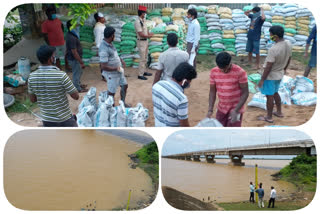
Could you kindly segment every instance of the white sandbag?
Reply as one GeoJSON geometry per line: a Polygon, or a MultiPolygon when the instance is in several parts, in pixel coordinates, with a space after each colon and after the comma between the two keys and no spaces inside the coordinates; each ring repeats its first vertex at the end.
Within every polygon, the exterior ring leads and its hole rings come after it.
{"type": "Polygon", "coordinates": [[[314,90],[314,84],[312,80],[306,77],[298,75],[295,80],[295,87],[293,91],[293,94],[295,94],[303,92],[313,92],[314,90]]]}
{"type": "Polygon", "coordinates": [[[78,107],[78,112],[79,112],[85,107],[91,105],[96,109],[97,109],[96,96],[96,89],[95,87],[91,87],[87,93],[84,97],[82,101],[78,107]]]}
{"type": "Polygon", "coordinates": [[[308,38],[308,36],[302,35],[295,35],[294,38],[295,40],[300,41],[306,41],[308,38]]]}
{"type": "Polygon", "coordinates": [[[313,92],[303,92],[295,94],[294,94],[291,98],[294,104],[303,106],[307,106],[316,105],[317,101],[317,94],[313,92]]]}
{"type": "Polygon", "coordinates": [[[109,96],[104,102],[100,104],[98,109],[96,113],[94,119],[95,117],[94,126],[97,127],[109,127],[111,126],[110,119],[112,114],[113,116],[115,110],[113,107],[114,101],[112,96],[109,96]]]}
{"type": "Polygon", "coordinates": [[[205,16],[206,18],[210,18],[219,19],[219,15],[215,14],[206,14],[205,16]]]}
{"type": "Polygon", "coordinates": [[[83,107],[76,116],[77,116],[77,122],[79,127],[93,127],[94,123],[94,118],[96,111],[95,112],[95,107],[91,105],[89,105],[84,107],[83,107]]]}
{"type": "Polygon", "coordinates": [[[111,127],[126,127],[127,121],[127,112],[124,104],[122,100],[119,101],[119,106],[114,107],[115,110],[113,114],[111,114],[110,119],[111,127]]]}
{"type": "Polygon", "coordinates": [[[280,88],[284,87],[285,88],[290,91],[292,91],[290,90],[294,87],[295,83],[294,79],[286,75],[285,74],[281,80],[279,87],[280,88]]]}
{"type": "Polygon", "coordinates": [[[278,93],[281,99],[281,102],[282,104],[291,105],[291,92],[287,89],[284,87],[280,88],[279,87],[278,93]]]}
{"type": "Polygon", "coordinates": [[[149,113],[148,109],[144,108],[142,104],[140,103],[139,102],[135,108],[130,108],[128,112],[127,128],[128,127],[145,127],[145,122],[148,118],[149,117],[149,113]]]}
{"type": "Polygon", "coordinates": [[[267,99],[265,95],[260,92],[257,92],[257,93],[253,95],[252,99],[248,104],[248,106],[256,107],[261,108],[265,110],[266,110],[266,103],[267,99]]]}
{"type": "Polygon", "coordinates": [[[217,119],[213,118],[206,118],[202,120],[194,127],[223,127],[222,125],[217,119]]]}

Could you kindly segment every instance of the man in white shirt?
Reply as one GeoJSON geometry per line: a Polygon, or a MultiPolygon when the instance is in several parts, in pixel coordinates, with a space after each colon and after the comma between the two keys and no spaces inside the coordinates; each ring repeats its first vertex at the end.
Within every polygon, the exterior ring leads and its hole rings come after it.
{"type": "MultiPolygon", "coordinates": [[[[193,8],[188,10],[187,15],[188,23],[187,21],[188,26],[188,30],[186,39],[187,43],[187,51],[190,57],[193,54],[197,55],[197,51],[199,46],[200,34],[200,25],[197,19],[197,13],[196,9],[193,8]]],[[[196,70],[196,57],[194,57],[193,65],[196,70]]]]}
{"type": "MultiPolygon", "coordinates": [[[[95,17],[96,23],[94,28],[95,44],[98,49],[99,47],[102,42],[104,38],[104,33],[105,27],[106,29],[105,22],[106,22],[104,17],[102,13],[99,12],[94,14],[94,19],[95,17]]],[[[102,76],[102,80],[106,81],[103,75],[102,76]]],[[[101,71],[101,75],[102,73],[102,69],[100,69],[101,71]]]]}
{"type": "Polygon", "coordinates": [[[274,208],[274,206],[276,195],[276,191],[273,186],[271,186],[271,190],[269,202],[268,207],[269,209],[272,202],[272,208],[274,208]]]}

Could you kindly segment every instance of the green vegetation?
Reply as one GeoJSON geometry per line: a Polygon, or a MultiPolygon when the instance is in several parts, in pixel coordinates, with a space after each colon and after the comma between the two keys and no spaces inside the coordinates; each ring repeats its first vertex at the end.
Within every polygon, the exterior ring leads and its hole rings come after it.
{"type": "Polygon", "coordinates": [[[276,176],[279,176],[281,180],[282,179],[290,182],[295,184],[298,188],[302,188],[303,190],[315,192],[316,191],[317,173],[317,160],[315,156],[309,156],[305,154],[303,154],[294,158],[289,165],[280,170],[279,174],[276,176]]]}
{"type": "Polygon", "coordinates": [[[32,110],[36,108],[37,106],[37,104],[36,103],[32,103],[29,98],[24,99],[26,100],[16,99],[14,104],[6,109],[6,111],[8,114],[13,113],[24,113],[28,112],[29,114],[29,110],[32,110]]]}
{"type": "Polygon", "coordinates": [[[268,206],[268,201],[266,200],[263,202],[265,203],[265,207],[263,208],[259,208],[257,203],[251,204],[253,203],[248,202],[244,202],[226,203],[216,203],[225,210],[230,211],[230,210],[237,211],[245,210],[248,211],[255,211],[253,210],[261,211],[265,211],[284,210],[297,210],[302,208],[306,206],[305,205],[299,204],[295,204],[292,202],[288,201],[276,201],[275,204],[275,208],[267,208],[268,206]]]}
{"type": "Polygon", "coordinates": [[[142,168],[151,178],[154,185],[158,185],[159,177],[159,154],[157,144],[154,142],[151,143],[146,145],[135,153],[140,161],[138,165],[138,167],[142,168]]]}
{"type": "Polygon", "coordinates": [[[6,19],[10,26],[4,26],[3,38],[4,40],[3,45],[4,43],[4,52],[5,52],[20,41],[22,37],[22,27],[19,21],[16,17],[17,13],[17,10],[15,9],[11,11],[10,11],[7,16],[6,19]]]}

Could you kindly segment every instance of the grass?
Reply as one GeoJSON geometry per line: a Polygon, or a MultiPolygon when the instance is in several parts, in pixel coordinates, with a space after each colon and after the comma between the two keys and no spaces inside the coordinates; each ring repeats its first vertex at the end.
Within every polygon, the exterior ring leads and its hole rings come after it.
{"type": "Polygon", "coordinates": [[[308,58],[306,58],[304,57],[304,53],[300,52],[302,53],[297,52],[293,52],[292,55],[292,59],[297,61],[304,65],[304,66],[308,65],[310,57],[310,53],[308,58]]]}
{"type": "Polygon", "coordinates": [[[250,211],[255,211],[253,210],[262,211],[266,211],[285,210],[296,210],[306,207],[303,205],[293,203],[295,202],[279,201],[275,201],[275,208],[267,208],[268,204],[268,201],[266,200],[264,201],[265,207],[263,208],[259,208],[257,203],[251,204],[253,203],[248,202],[244,202],[226,203],[218,203],[218,205],[228,211],[228,210],[239,211],[243,210],[250,211]]]}
{"type": "Polygon", "coordinates": [[[11,106],[7,108],[6,109],[7,114],[14,113],[24,113],[28,112],[29,114],[29,110],[28,109],[32,110],[38,107],[36,103],[32,103],[29,98],[21,99],[17,99],[16,97],[15,103],[11,106]],[[22,105],[24,104],[25,106],[22,105]]]}

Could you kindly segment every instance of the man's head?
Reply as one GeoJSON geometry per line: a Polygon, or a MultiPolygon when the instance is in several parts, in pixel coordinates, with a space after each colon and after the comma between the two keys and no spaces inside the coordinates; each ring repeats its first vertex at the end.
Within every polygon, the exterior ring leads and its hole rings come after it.
{"type": "Polygon", "coordinates": [[[225,73],[228,73],[230,69],[232,64],[231,61],[232,58],[230,54],[226,52],[220,52],[216,57],[216,63],[220,70],[225,73]]]}
{"type": "Polygon", "coordinates": [[[138,16],[142,19],[144,19],[147,12],[147,7],[140,5],[139,4],[138,11],[138,16]]]}
{"type": "Polygon", "coordinates": [[[105,19],[102,13],[99,12],[94,14],[94,19],[95,17],[96,22],[99,22],[103,24],[105,23],[105,19]]]}
{"type": "Polygon", "coordinates": [[[252,185],[252,182],[250,182],[250,185],[252,185]]]}
{"type": "Polygon", "coordinates": [[[114,28],[110,26],[106,26],[105,30],[104,31],[104,38],[110,42],[112,42],[114,40],[115,36],[115,30],[114,28]]]}
{"type": "Polygon", "coordinates": [[[257,13],[260,12],[261,8],[256,6],[256,8],[255,6],[252,10],[253,13],[257,13]]]}
{"type": "Polygon", "coordinates": [[[51,46],[45,45],[43,45],[38,49],[36,54],[38,59],[42,65],[54,65],[56,60],[55,55],[56,48],[51,46]]]}
{"type": "Polygon", "coordinates": [[[197,13],[196,9],[192,8],[187,11],[187,16],[188,18],[192,18],[192,20],[197,18],[197,13]]]}
{"type": "Polygon", "coordinates": [[[178,65],[173,72],[172,77],[182,88],[188,88],[190,85],[191,81],[197,77],[197,73],[194,67],[187,62],[183,62],[178,65]]]}
{"type": "Polygon", "coordinates": [[[260,183],[259,186],[259,188],[262,188],[262,183],[260,183]]]}
{"type": "Polygon", "coordinates": [[[283,27],[279,26],[275,25],[277,26],[273,26],[269,29],[270,35],[271,40],[277,42],[282,39],[283,39],[284,34],[284,30],[283,27]]]}
{"type": "Polygon", "coordinates": [[[170,47],[176,47],[176,46],[178,42],[178,36],[174,33],[169,33],[167,36],[167,42],[170,47]]]}
{"type": "Polygon", "coordinates": [[[50,5],[46,10],[46,14],[49,20],[54,20],[56,17],[56,9],[54,5],[50,5]]]}
{"type": "Polygon", "coordinates": [[[272,187],[271,185],[271,189],[274,189],[273,185],[272,187]]]}

